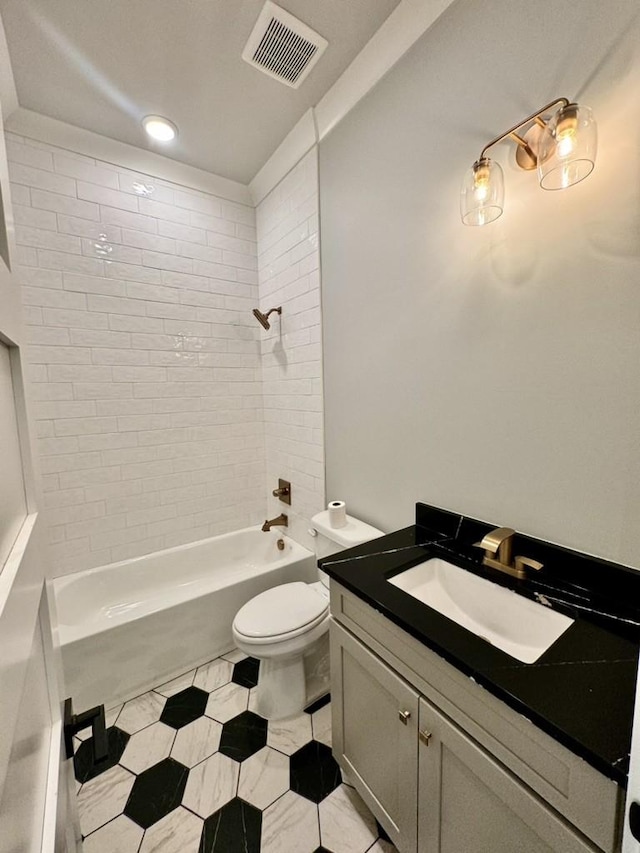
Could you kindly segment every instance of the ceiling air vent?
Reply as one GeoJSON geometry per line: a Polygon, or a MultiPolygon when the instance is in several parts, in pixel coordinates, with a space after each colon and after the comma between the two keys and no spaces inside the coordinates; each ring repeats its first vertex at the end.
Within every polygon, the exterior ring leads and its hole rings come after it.
{"type": "Polygon", "coordinates": [[[293,88],[298,88],[327,47],[328,42],[318,34],[289,13],[268,0],[266,1],[242,54],[243,59],[266,74],[293,88]]]}

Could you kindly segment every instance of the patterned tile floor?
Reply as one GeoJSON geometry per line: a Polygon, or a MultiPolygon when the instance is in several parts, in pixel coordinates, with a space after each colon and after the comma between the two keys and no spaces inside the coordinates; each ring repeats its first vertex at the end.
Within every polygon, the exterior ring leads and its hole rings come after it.
{"type": "Polygon", "coordinates": [[[234,651],[107,712],[109,759],[93,766],[91,737],[85,732],[76,741],[75,773],[78,784],[78,801],[85,853],[341,853],[396,853],[393,847],[354,789],[342,782],[340,770],[332,756],[330,703],[322,700],[299,715],[270,724],[253,710],[259,662],[234,651]]]}

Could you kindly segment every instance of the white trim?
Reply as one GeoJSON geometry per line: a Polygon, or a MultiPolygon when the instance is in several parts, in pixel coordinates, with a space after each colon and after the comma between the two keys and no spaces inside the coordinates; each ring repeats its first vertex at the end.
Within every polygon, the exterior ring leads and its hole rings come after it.
{"type": "Polygon", "coordinates": [[[373,87],[451,4],[454,0],[402,0],[399,4],[339,78],[318,103],[315,109],[319,140],[323,139],[373,87]]]}
{"type": "Polygon", "coordinates": [[[0,105],[3,118],[5,122],[10,115],[18,109],[19,105],[18,99],[5,32],[1,19],[0,20],[0,105]]]}
{"type": "Polygon", "coordinates": [[[50,732],[49,756],[46,787],[43,826],[41,848],[41,853],[54,853],[58,831],[57,824],[60,778],[62,731],[62,720],[59,719],[53,723],[50,732]]]}
{"type": "Polygon", "coordinates": [[[309,109],[302,117],[251,181],[249,188],[253,204],[257,206],[266,196],[317,142],[317,134],[313,110],[309,109]]]}
{"type": "Polygon", "coordinates": [[[374,86],[451,4],[454,0],[402,0],[399,4],[340,77],[314,108],[304,115],[250,182],[249,186],[253,202],[256,206],[301,159],[315,143],[323,139],[374,86]],[[313,141],[311,141],[311,127],[313,131],[313,141]]]}
{"type": "Polygon", "coordinates": [[[252,204],[248,186],[143,149],[115,140],[20,107],[9,119],[5,129],[10,132],[58,147],[101,160],[105,162],[227,199],[247,205],[252,204]]]}
{"type": "MultiPolygon", "coordinates": [[[[22,564],[25,553],[31,542],[33,533],[38,516],[36,511],[26,516],[13,546],[5,562],[4,567],[0,573],[0,618],[2,616],[22,564]]],[[[44,576],[44,572],[40,572],[37,577],[37,583],[41,581],[44,576]]]]}

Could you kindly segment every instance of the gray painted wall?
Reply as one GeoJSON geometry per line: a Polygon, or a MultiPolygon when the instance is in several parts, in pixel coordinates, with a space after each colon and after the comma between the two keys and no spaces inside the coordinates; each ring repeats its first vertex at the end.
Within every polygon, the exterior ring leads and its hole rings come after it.
{"type": "Polygon", "coordinates": [[[636,0],[583,0],[579,2],[492,0],[491,4],[458,0],[320,146],[320,177],[328,499],[345,499],[351,512],[388,531],[412,523],[414,501],[423,500],[640,567],[640,179],[639,139],[640,27],[636,0]],[[599,160],[590,179],[563,193],[542,192],[535,176],[516,169],[510,143],[493,150],[505,170],[506,204],[504,217],[483,229],[462,226],[457,202],[463,175],[488,140],[537,107],[562,94],[592,106],[599,125],[599,160]]]}

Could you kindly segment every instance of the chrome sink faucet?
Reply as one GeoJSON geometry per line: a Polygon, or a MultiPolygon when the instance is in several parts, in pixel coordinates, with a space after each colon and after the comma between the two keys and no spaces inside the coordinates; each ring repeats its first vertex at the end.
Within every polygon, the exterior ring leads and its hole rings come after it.
{"type": "Polygon", "coordinates": [[[281,526],[288,527],[288,516],[283,513],[277,517],[273,519],[269,520],[265,520],[261,528],[263,532],[268,532],[274,526],[281,526]]]}
{"type": "Polygon", "coordinates": [[[501,527],[488,532],[480,542],[474,543],[474,547],[484,548],[485,554],[482,561],[483,565],[496,569],[517,578],[524,578],[526,574],[526,569],[539,570],[543,568],[543,564],[533,559],[517,555],[512,563],[513,539],[516,531],[507,527],[501,527]]]}

